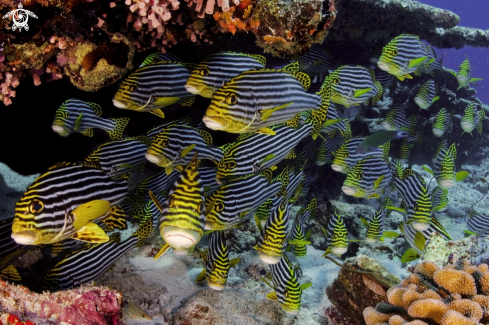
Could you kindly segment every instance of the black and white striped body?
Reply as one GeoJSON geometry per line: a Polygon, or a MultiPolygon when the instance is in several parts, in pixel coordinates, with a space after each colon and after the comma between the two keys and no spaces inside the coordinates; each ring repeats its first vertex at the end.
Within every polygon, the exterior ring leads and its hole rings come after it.
{"type": "Polygon", "coordinates": [[[222,291],[227,281],[230,266],[229,261],[229,253],[223,231],[213,231],[210,236],[207,253],[206,270],[206,277],[208,285],[214,290],[222,291]]]}
{"type": "Polygon", "coordinates": [[[489,217],[485,216],[486,215],[479,214],[474,211],[469,212],[469,217],[467,223],[467,229],[472,232],[473,232],[479,237],[484,237],[488,235],[489,235],[489,217]]]}
{"type": "Polygon", "coordinates": [[[346,141],[335,153],[335,157],[333,160],[331,167],[335,171],[346,174],[357,162],[369,156],[383,158],[383,151],[379,148],[375,147],[369,148],[368,152],[357,152],[356,149],[361,142],[366,138],[360,137],[358,138],[353,138],[346,141]]]}
{"type": "Polygon", "coordinates": [[[392,178],[392,173],[391,169],[384,159],[380,157],[368,156],[356,162],[356,164],[348,171],[346,180],[343,182],[342,191],[346,194],[356,197],[367,198],[378,198],[380,193],[390,182],[392,178]]]}
{"type": "Polygon", "coordinates": [[[284,253],[279,263],[270,265],[272,279],[275,289],[276,300],[280,303],[281,308],[288,314],[297,315],[301,305],[301,298],[302,290],[292,266],[286,255],[284,253]]]}
{"type": "MultiPolygon", "coordinates": [[[[73,224],[76,220],[72,212],[83,204],[96,200],[107,201],[112,207],[122,200],[127,194],[127,185],[125,181],[114,181],[103,172],[94,168],[74,165],[70,166],[55,167],[40,176],[29,186],[24,194],[16,204],[14,221],[12,227],[12,237],[17,243],[34,245],[55,243],[74,236],[84,228],[75,229],[73,224]]],[[[104,218],[105,215],[92,215],[88,225],[104,218]]]]}
{"type": "Polygon", "coordinates": [[[406,117],[405,111],[405,107],[398,107],[389,111],[386,116],[385,120],[381,124],[384,129],[390,131],[395,131],[403,129],[410,129],[414,130],[417,124],[416,117],[414,114],[408,117],[406,117]]]}
{"type": "Polygon", "coordinates": [[[191,125],[192,119],[188,117],[186,117],[179,119],[175,120],[165,123],[162,124],[153,128],[147,132],[147,136],[151,138],[151,139],[156,135],[171,125],[176,124],[191,125]]]}
{"type": "Polygon", "coordinates": [[[217,181],[216,178],[217,172],[217,168],[213,167],[202,167],[198,169],[202,182],[204,188],[204,192],[207,197],[211,194],[221,186],[217,181]]]}
{"type": "Polygon", "coordinates": [[[299,65],[300,71],[306,73],[311,76],[316,76],[322,74],[326,74],[334,71],[337,67],[333,60],[331,53],[317,44],[313,44],[309,50],[306,54],[299,56],[293,57],[291,61],[298,61],[299,65]]]}

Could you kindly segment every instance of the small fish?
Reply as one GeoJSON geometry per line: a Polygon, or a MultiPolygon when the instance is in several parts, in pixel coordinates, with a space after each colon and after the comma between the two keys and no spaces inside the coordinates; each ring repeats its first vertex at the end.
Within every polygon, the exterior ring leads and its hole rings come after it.
{"type": "Polygon", "coordinates": [[[285,191],[288,184],[288,170],[286,167],[277,178],[272,179],[272,170],[268,169],[258,174],[252,174],[234,178],[219,188],[207,198],[205,202],[206,210],[206,215],[205,230],[224,230],[234,227],[239,223],[254,215],[254,211],[264,202],[275,195],[281,196],[280,192],[285,191]]]}
{"type": "Polygon", "coordinates": [[[414,98],[415,103],[420,107],[420,111],[422,109],[428,109],[433,103],[439,99],[439,96],[436,96],[437,91],[438,87],[433,80],[429,80],[421,86],[418,91],[414,98]]]}
{"type": "Polygon", "coordinates": [[[93,137],[93,128],[99,128],[105,130],[109,135],[111,139],[116,140],[121,139],[123,132],[129,121],[129,118],[118,118],[106,119],[101,117],[102,113],[102,108],[96,103],[85,102],[77,99],[68,99],[56,110],[54,120],[52,126],[53,131],[65,137],[75,132],[89,137],[93,137]]]}
{"type": "Polygon", "coordinates": [[[398,161],[392,163],[395,167],[395,188],[401,198],[406,210],[407,219],[405,226],[409,225],[418,231],[425,231],[430,227],[432,206],[431,200],[426,183],[420,175],[419,175],[410,168],[403,169],[401,163],[398,161]]]}
{"type": "Polygon", "coordinates": [[[16,268],[12,265],[8,265],[7,267],[1,270],[0,274],[0,278],[4,280],[5,281],[20,282],[22,279],[16,268]]]}
{"type": "Polygon", "coordinates": [[[297,61],[299,64],[299,71],[306,73],[312,78],[312,77],[333,72],[338,66],[333,62],[333,58],[330,52],[317,44],[313,44],[309,50],[306,54],[300,56],[296,55],[292,57],[291,62],[297,61]]]}
{"type": "Polygon", "coordinates": [[[196,95],[200,95],[207,98],[211,98],[214,92],[218,89],[227,81],[239,75],[243,72],[256,69],[264,69],[266,62],[266,58],[261,55],[230,52],[218,52],[211,55],[196,65],[192,70],[184,88],[189,92],[196,95]]]}
{"type": "Polygon", "coordinates": [[[150,138],[145,136],[139,136],[132,138],[127,138],[102,144],[86,158],[82,164],[84,166],[97,168],[103,171],[110,177],[115,180],[123,178],[127,178],[132,170],[137,171],[143,171],[146,162],[145,153],[148,149],[150,142],[150,138]]]}
{"type": "Polygon", "coordinates": [[[402,140],[400,141],[398,146],[395,151],[394,158],[401,162],[403,164],[408,162],[410,155],[410,148],[411,150],[410,144],[406,137],[400,139],[402,140]]]}
{"type": "Polygon", "coordinates": [[[191,125],[192,121],[193,120],[189,117],[184,117],[184,118],[173,120],[169,122],[161,124],[161,125],[155,127],[147,132],[147,136],[151,138],[151,139],[156,135],[171,125],[176,124],[178,124],[191,125]]]}
{"type": "Polygon", "coordinates": [[[377,241],[381,240],[384,229],[384,222],[390,211],[386,209],[386,207],[393,206],[392,201],[387,197],[385,197],[383,205],[377,210],[372,220],[368,223],[368,227],[365,241],[368,242],[373,243],[377,241]]]}
{"type": "Polygon", "coordinates": [[[485,110],[483,109],[477,110],[475,107],[473,102],[471,102],[464,112],[464,115],[461,120],[461,127],[464,132],[471,133],[476,128],[478,133],[481,135],[482,133],[482,124],[484,120],[485,116],[485,110]]]}
{"type": "MultiPolygon", "coordinates": [[[[168,198],[162,206],[158,202],[154,202],[161,207],[161,212],[159,229],[162,237],[166,243],[155,256],[155,260],[162,256],[172,246],[174,255],[187,255],[202,238],[204,231],[205,216],[204,211],[204,190],[197,166],[197,151],[188,166],[183,170],[181,175],[173,185],[169,193],[168,198]]],[[[154,197],[151,198],[155,201],[154,197]]]]}
{"type": "Polygon", "coordinates": [[[339,130],[335,130],[325,136],[318,148],[315,161],[316,165],[321,166],[325,165],[327,163],[332,163],[333,154],[336,150],[342,138],[340,132],[337,131],[339,130]]]}
{"type": "Polygon", "coordinates": [[[400,138],[409,136],[409,132],[400,130],[398,131],[380,131],[366,137],[358,145],[356,149],[356,153],[366,153],[370,149],[374,147],[378,147],[392,140],[400,138]]]}
{"type": "Polygon", "coordinates": [[[387,162],[388,158],[388,154],[390,146],[390,142],[385,143],[379,147],[371,147],[367,152],[363,153],[358,153],[356,150],[358,145],[366,138],[360,137],[358,138],[353,138],[348,140],[339,148],[335,151],[334,158],[332,163],[331,168],[335,171],[345,174],[359,161],[369,156],[374,157],[379,157],[384,158],[387,162]]]}
{"type": "Polygon", "coordinates": [[[161,61],[180,62],[182,61],[176,56],[168,52],[163,53],[159,52],[158,52],[151,54],[146,57],[139,67],[139,68],[156,63],[161,61]]]}
{"type": "MultiPolygon", "coordinates": [[[[394,76],[383,70],[377,67],[373,69],[376,81],[377,79],[383,88],[384,89],[392,89],[395,85],[397,88],[397,80],[394,76]]],[[[378,60],[374,63],[376,67],[378,60]]]]}
{"type": "Polygon", "coordinates": [[[442,108],[437,114],[433,122],[432,131],[434,136],[437,137],[442,137],[445,133],[447,130],[451,130],[453,125],[452,121],[451,120],[451,115],[447,112],[445,108],[442,108]]]}
{"type": "Polygon", "coordinates": [[[285,250],[287,245],[287,234],[289,226],[289,211],[290,207],[288,203],[288,199],[285,193],[284,193],[277,207],[272,212],[266,221],[265,226],[261,229],[259,237],[255,248],[258,252],[259,259],[267,264],[275,264],[280,262],[281,257],[285,254],[285,250]]]}
{"type": "Polygon", "coordinates": [[[331,90],[330,102],[340,104],[348,108],[353,105],[357,106],[363,103],[367,103],[371,101],[373,105],[381,98],[383,90],[381,84],[375,80],[375,76],[373,70],[359,66],[346,65],[338,68],[327,77],[324,84],[329,86],[331,90]]]}
{"type": "Polygon", "coordinates": [[[469,59],[465,59],[462,63],[459,68],[458,74],[452,71],[450,71],[457,79],[459,86],[457,89],[464,88],[468,89],[470,83],[478,81],[483,80],[482,78],[472,78],[471,64],[470,63],[469,59]]]}
{"type": "MultiPolygon", "coordinates": [[[[124,301],[124,305],[122,308],[122,319],[124,323],[128,325],[132,324],[145,323],[150,323],[148,322],[154,323],[153,319],[144,311],[141,308],[134,304],[130,302],[126,301],[124,301]]],[[[160,54],[162,53],[158,53],[156,54],[160,54]]]]}
{"type": "Polygon", "coordinates": [[[217,178],[221,183],[224,179],[259,172],[276,165],[284,159],[291,159],[295,157],[295,153],[294,149],[300,141],[310,135],[313,128],[312,120],[308,119],[302,126],[298,127],[299,115],[291,121],[270,127],[276,135],[272,136],[258,133],[250,134],[242,134],[238,137],[237,141],[227,148],[223,158],[219,161],[217,169],[217,178]]]}
{"type": "Polygon", "coordinates": [[[309,239],[311,233],[310,229],[306,234],[305,229],[305,222],[310,218],[316,218],[317,203],[317,199],[314,197],[309,203],[306,209],[302,208],[298,211],[289,236],[289,244],[291,245],[291,249],[295,256],[300,257],[306,256],[307,252],[307,247],[306,245],[310,244],[309,239]]]}
{"type": "Polygon", "coordinates": [[[455,185],[456,178],[455,169],[455,161],[457,153],[455,143],[453,143],[448,149],[442,148],[439,153],[437,159],[435,163],[434,171],[434,175],[437,181],[438,185],[441,189],[448,189],[455,185]]]}
{"type": "Polygon", "coordinates": [[[432,158],[432,162],[435,163],[441,150],[444,148],[444,149],[448,149],[447,139],[443,139],[434,150],[434,154],[432,158]]]}
{"type": "Polygon", "coordinates": [[[275,133],[268,127],[290,121],[299,113],[303,111],[312,110],[315,128],[313,134],[314,139],[318,136],[320,127],[326,120],[330,92],[325,86],[317,94],[310,94],[306,92],[310,83],[310,78],[304,73],[298,72],[298,63],[296,62],[281,70],[265,69],[246,71],[228,81],[213,94],[210,105],[206,111],[203,121],[208,128],[233,133],[263,133],[272,135],[275,133]],[[249,85],[256,85],[265,83],[267,87],[259,88],[255,86],[251,89],[249,85]]]}
{"type": "Polygon", "coordinates": [[[451,236],[450,236],[439,222],[433,217],[427,229],[421,231],[417,230],[411,225],[407,224],[408,218],[405,214],[403,224],[403,234],[405,239],[414,250],[420,255],[421,255],[425,245],[426,240],[430,238],[434,232],[437,232],[445,238],[445,240],[451,240],[451,236]]]}
{"type": "Polygon", "coordinates": [[[201,251],[201,256],[205,263],[205,267],[194,282],[198,283],[207,280],[209,287],[214,290],[220,291],[224,290],[230,268],[236,266],[240,259],[236,258],[230,261],[228,247],[222,231],[213,231],[210,236],[207,251],[203,253],[201,251]]]}
{"type": "Polygon", "coordinates": [[[111,207],[122,201],[127,194],[127,185],[125,180],[115,181],[110,178],[103,172],[94,168],[63,163],[54,166],[35,180],[27,189],[15,207],[15,215],[12,227],[12,237],[18,244],[27,245],[34,245],[55,243],[70,238],[90,242],[106,242],[109,236],[94,222],[105,218],[111,207]]]}
{"type": "Polygon", "coordinates": [[[302,291],[311,286],[310,282],[300,285],[295,270],[285,254],[284,253],[279,263],[270,265],[272,279],[274,286],[269,285],[275,290],[267,294],[267,298],[279,302],[281,307],[284,312],[290,315],[297,315],[301,305],[301,299],[302,291]]]}
{"type": "Polygon", "coordinates": [[[388,112],[385,119],[381,125],[385,130],[390,131],[404,130],[405,131],[410,130],[414,130],[417,124],[416,115],[414,114],[406,118],[405,113],[405,107],[398,107],[393,109],[388,112]]]}
{"type": "Polygon", "coordinates": [[[383,48],[382,53],[377,63],[379,68],[395,76],[402,81],[406,78],[412,79],[411,73],[413,73],[418,69],[421,64],[426,63],[430,54],[425,45],[420,40],[418,36],[407,34],[401,34],[392,40],[383,48]]]}
{"type": "Polygon", "coordinates": [[[467,223],[467,229],[472,232],[476,234],[479,237],[484,237],[489,235],[489,217],[485,216],[486,215],[478,214],[475,210],[471,210],[468,215],[469,217],[467,223]]]}
{"type": "Polygon", "coordinates": [[[154,136],[148,149],[146,155],[146,159],[159,166],[166,168],[168,173],[174,168],[181,169],[189,163],[195,151],[199,153],[199,159],[206,159],[211,160],[217,164],[223,157],[223,153],[221,149],[212,145],[212,136],[206,131],[182,124],[172,124],[165,129],[154,136]]]}
{"type": "Polygon", "coordinates": [[[149,235],[151,231],[148,228],[152,229],[152,220],[148,219],[141,223],[137,231],[124,241],[121,241],[119,232],[112,234],[107,242],[101,243],[90,243],[79,249],[67,255],[42,277],[41,284],[41,289],[52,291],[76,287],[85,284],[89,283],[96,279],[108,269],[121,257],[127,252],[135,247],[149,235]]]}
{"type": "Polygon", "coordinates": [[[379,193],[389,184],[392,178],[392,173],[391,169],[384,159],[377,157],[370,157],[370,156],[358,161],[348,172],[346,180],[344,182],[341,189],[344,193],[355,197],[368,198],[378,198],[380,197],[379,193]]]}
{"type": "Polygon", "coordinates": [[[433,211],[436,212],[441,212],[445,210],[446,210],[448,203],[448,189],[441,188],[438,186],[432,190],[431,195],[431,199],[433,207],[433,211]]]}
{"type": "Polygon", "coordinates": [[[327,242],[328,250],[331,250],[332,253],[339,256],[347,252],[349,240],[348,239],[348,234],[343,218],[336,208],[333,213],[330,217],[328,222],[327,231],[327,242]]]}
{"type": "Polygon", "coordinates": [[[190,106],[195,100],[194,95],[188,92],[185,88],[185,84],[190,75],[190,68],[194,65],[177,62],[162,61],[139,68],[126,78],[121,84],[113,99],[113,105],[118,108],[142,112],[150,112],[164,119],[164,114],[161,108],[177,103],[186,106],[190,106]]]}

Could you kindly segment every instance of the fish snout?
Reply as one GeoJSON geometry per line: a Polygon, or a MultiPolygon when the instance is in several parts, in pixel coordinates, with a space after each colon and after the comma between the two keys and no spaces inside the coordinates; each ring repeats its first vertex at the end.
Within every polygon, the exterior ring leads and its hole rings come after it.
{"type": "Polygon", "coordinates": [[[191,83],[187,83],[185,86],[185,88],[189,93],[196,94],[200,94],[204,88],[205,86],[202,84],[191,83]]]}
{"type": "Polygon", "coordinates": [[[24,245],[33,245],[39,238],[39,234],[33,231],[25,230],[26,231],[12,232],[11,237],[17,244],[24,245]]]}
{"type": "Polygon", "coordinates": [[[69,135],[70,133],[68,128],[64,125],[54,122],[53,121],[52,127],[53,131],[57,133],[61,136],[65,137],[69,135]]]}
{"type": "Polygon", "coordinates": [[[442,130],[437,128],[433,128],[432,130],[433,134],[435,137],[439,137],[443,136],[445,132],[442,130]]]}
{"type": "Polygon", "coordinates": [[[381,125],[385,130],[390,131],[394,131],[396,130],[394,126],[387,122],[382,122],[381,125]]]}
{"type": "Polygon", "coordinates": [[[217,130],[222,130],[226,128],[227,124],[223,118],[215,116],[211,116],[205,115],[202,120],[203,120],[204,124],[210,129],[217,130]]]}
{"type": "Polygon", "coordinates": [[[346,166],[344,166],[336,164],[332,164],[331,167],[334,171],[339,172],[345,174],[347,173],[347,169],[346,166]]]}
{"type": "Polygon", "coordinates": [[[276,264],[280,262],[281,258],[281,256],[273,256],[265,253],[261,251],[258,251],[258,254],[261,261],[267,264],[276,264]]]}
{"type": "Polygon", "coordinates": [[[225,286],[223,284],[208,280],[207,282],[210,288],[217,291],[221,291],[224,290],[225,286]]]}
{"type": "Polygon", "coordinates": [[[379,60],[377,63],[377,65],[381,70],[385,71],[389,71],[390,65],[385,62],[379,60]]]}
{"type": "Polygon", "coordinates": [[[174,248],[173,252],[177,251],[177,255],[188,255],[188,249],[195,246],[200,240],[201,236],[198,232],[190,229],[186,229],[178,227],[170,226],[165,226],[161,232],[163,238],[167,244],[174,248]],[[185,251],[187,253],[179,252],[181,251],[185,251]]]}
{"type": "Polygon", "coordinates": [[[342,186],[342,188],[341,188],[344,193],[348,195],[354,196],[358,191],[358,189],[350,186],[342,186]]]}

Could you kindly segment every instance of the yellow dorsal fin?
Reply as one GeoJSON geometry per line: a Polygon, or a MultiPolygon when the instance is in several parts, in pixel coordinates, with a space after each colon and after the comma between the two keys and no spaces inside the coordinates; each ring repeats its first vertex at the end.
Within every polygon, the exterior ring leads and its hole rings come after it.
{"type": "Polygon", "coordinates": [[[77,207],[72,213],[74,218],[73,225],[75,229],[80,229],[93,220],[106,214],[110,209],[110,202],[103,200],[94,200],[83,204],[77,207]]]}

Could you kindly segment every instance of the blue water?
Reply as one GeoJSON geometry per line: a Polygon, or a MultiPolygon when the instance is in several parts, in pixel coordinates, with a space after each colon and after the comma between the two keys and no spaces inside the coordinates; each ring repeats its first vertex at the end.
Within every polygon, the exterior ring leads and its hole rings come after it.
{"type": "MultiPolygon", "coordinates": [[[[439,56],[444,52],[444,59],[443,63],[445,67],[457,71],[461,62],[467,58],[470,60],[472,67],[472,76],[478,78],[484,78],[484,80],[476,83],[474,87],[478,92],[476,96],[486,104],[489,104],[489,48],[481,48],[466,47],[459,49],[436,49],[439,56]]],[[[459,26],[470,27],[484,29],[489,29],[488,9],[489,1],[485,0],[471,0],[467,1],[453,0],[421,0],[422,3],[449,10],[459,15],[460,19],[459,26]]]]}

